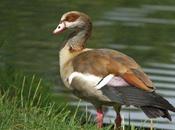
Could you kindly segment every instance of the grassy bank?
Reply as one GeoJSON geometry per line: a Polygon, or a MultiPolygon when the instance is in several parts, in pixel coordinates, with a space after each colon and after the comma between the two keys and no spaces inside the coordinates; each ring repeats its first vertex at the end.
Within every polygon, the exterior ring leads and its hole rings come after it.
{"type": "MultiPolygon", "coordinates": [[[[0,130],[95,130],[96,126],[93,122],[89,123],[90,118],[85,118],[86,113],[80,111],[78,107],[77,108],[73,108],[65,104],[64,99],[55,98],[50,90],[50,86],[53,86],[47,82],[43,81],[38,76],[32,75],[25,76],[23,73],[17,73],[13,71],[9,70],[0,70],[0,130]]],[[[108,126],[103,129],[106,130],[110,130],[112,126],[108,126]]],[[[134,128],[131,129],[134,130],[134,128]]]]}
{"type": "Polygon", "coordinates": [[[92,130],[96,129],[95,125],[86,124],[82,126],[82,122],[84,113],[78,113],[77,114],[78,110],[68,106],[65,102],[61,102],[55,101],[55,97],[52,96],[52,92],[50,90],[51,85],[34,75],[25,76],[23,73],[17,73],[13,71],[7,70],[0,70],[0,125],[0,129],[3,130],[59,130],[74,130],[81,129],[88,130],[92,129],[92,130]]]}

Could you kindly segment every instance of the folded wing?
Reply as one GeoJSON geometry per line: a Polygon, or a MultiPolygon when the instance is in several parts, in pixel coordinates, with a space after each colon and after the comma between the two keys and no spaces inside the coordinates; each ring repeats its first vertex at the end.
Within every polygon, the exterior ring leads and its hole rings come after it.
{"type": "Polygon", "coordinates": [[[105,49],[99,49],[95,50],[92,50],[84,52],[79,55],[73,60],[73,64],[74,70],[75,71],[83,73],[87,73],[95,75],[101,77],[105,77],[110,74],[114,74],[113,75],[122,77],[127,83],[134,87],[136,87],[143,90],[151,92],[155,90],[155,88],[153,84],[146,74],[143,71],[137,63],[131,58],[119,52],[113,50],[105,49]]]}

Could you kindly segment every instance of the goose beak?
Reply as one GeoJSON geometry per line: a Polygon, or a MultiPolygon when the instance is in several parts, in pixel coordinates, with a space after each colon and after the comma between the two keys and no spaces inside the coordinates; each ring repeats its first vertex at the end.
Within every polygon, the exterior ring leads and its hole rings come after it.
{"type": "Polygon", "coordinates": [[[60,22],[60,23],[57,27],[53,32],[54,35],[62,33],[65,29],[66,31],[66,27],[65,22],[60,22]]]}

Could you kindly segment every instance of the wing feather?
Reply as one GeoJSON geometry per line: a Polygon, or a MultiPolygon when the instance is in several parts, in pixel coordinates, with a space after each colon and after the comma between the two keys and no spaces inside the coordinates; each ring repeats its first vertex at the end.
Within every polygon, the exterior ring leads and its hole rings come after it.
{"type": "Polygon", "coordinates": [[[154,91],[155,88],[152,82],[149,78],[144,72],[138,64],[131,58],[124,54],[117,51],[112,50],[108,49],[97,49],[95,50],[90,50],[82,53],[75,57],[72,62],[74,70],[75,71],[83,73],[89,73],[97,76],[104,77],[105,77],[110,74],[114,74],[113,75],[122,77],[128,84],[131,84],[131,86],[134,86],[143,90],[150,91],[154,91]]]}

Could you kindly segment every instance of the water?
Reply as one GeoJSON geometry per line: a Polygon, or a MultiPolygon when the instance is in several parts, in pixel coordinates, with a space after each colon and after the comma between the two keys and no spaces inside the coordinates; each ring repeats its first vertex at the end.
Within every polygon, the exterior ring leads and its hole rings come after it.
{"type": "MultiPolygon", "coordinates": [[[[43,1],[39,0],[33,0],[29,1],[25,0],[21,1],[13,0],[14,1],[6,0],[1,0],[0,5],[1,9],[0,14],[0,47],[0,66],[2,67],[11,66],[29,73],[37,73],[57,84],[53,89],[53,92],[64,95],[68,95],[66,91],[58,80],[58,52],[60,43],[64,40],[67,34],[55,37],[51,33],[56,26],[62,14],[70,10],[77,10],[85,12],[91,16],[93,21],[94,27],[92,36],[88,42],[88,47],[99,48],[110,48],[118,50],[134,58],[144,69],[147,74],[148,74],[155,84],[157,88],[157,92],[164,96],[168,100],[175,105],[175,30],[175,1],[171,0],[167,0],[165,1],[161,0],[157,3],[150,0],[141,0],[143,1],[135,0],[131,1],[127,0],[120,0],[116,1],[112,0],[109,2],[104,0],[98,1],[81,1],[77,2],[73,1],[53,0],[47,0],[43,1]]],[[[130,110],[131,123],[140,126],[149,126],[149,120],[141,111],[132,107],[130,109],[126,108],[123,109],[122,114],[125,119],[125,123],[128,124],[128,116],[130,110]]],[[[168,129],[175,129],[175,114],[171,113],[173,120],[171,123],[166,120],[160,119],[153,121],[155,122],[154,126],[157,128],[168,129]]],[[[113,121],[115,115],[111,108],[109,108],[105,116],[105,122],[113,121]]],[[[90,112],[95,115],[95,110],[90,104],[82,102],[82,107],[87,107],[90,112]]]]}

